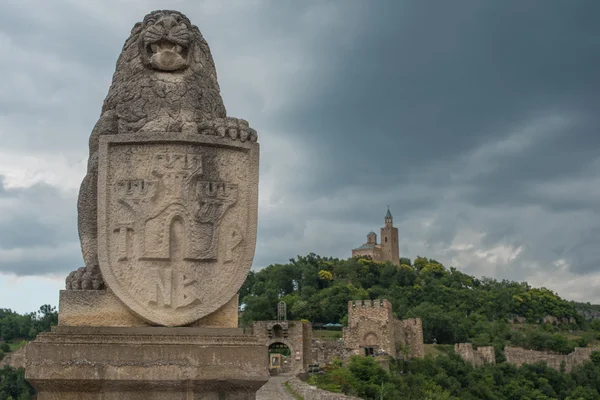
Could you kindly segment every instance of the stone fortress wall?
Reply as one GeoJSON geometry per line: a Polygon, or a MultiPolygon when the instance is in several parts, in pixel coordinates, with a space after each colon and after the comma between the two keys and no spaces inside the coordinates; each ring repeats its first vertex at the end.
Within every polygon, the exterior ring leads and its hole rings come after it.
{"type": "Polygon", "coordinates": [[[363,249],[353,249],[352,252],[352,257],[370,257],[372,260],[377,261],[381,261],[382,258],[381,249],[382,248],[373,246],[374,247],[363,249]]]}
{"type": "Polygon", "coordinates": [[[25,368],[25,353],[26,351],[25,346],[21,348],[12,352],[5,353],[4,358],[0,362],[0,369],[7,365],[13,368],[25,368]]]}
{"type": "MultiPolygon", "coordinates": [[[[600,349],[596,348],[576,348],[572,353],[566,354],[562,354],[549,351],[540,351],[530,350],[518,347],[506,346],[504,352],[506,358],[506,362],[519,367],[525,364],[532,364],[540,362],[546,363],[547,366],[561,372],[561,366],[564,362],[564,372],[570,372],[574,367],[582,364],[590,360],[592,352],[600,349]]],[[[454,349],[457,354],[464,360],[476,366],[481,366],[485,364],[495,364],[495,354],[493,346],[481,346],[474,350],[472,343],[456,343],[454,349]]]]}
{"type": "Polygon", "coordinates": [[[462,359],[476,366],[481,366],[487,364],[495,364],[495,352],[493,346],[481,346],[474,350],[472,343],[456,343],[454,349],[455,353],[459,355],[462,359]]]}
{"type": "Polygon", "coordinates": [[[322,365],[331,363],[335,359],[343,360],[348,358],[348,352],[344,348],[343,342],[339,341],[330,341],[317,339],[313,339],[312,342],[312,354],[311,352],[312,363],[322,365]]]}
{"type": "Polygon", "coordinates": [[[529,350],[517,347],[512,347],[506,346],[504,350],[506,361],[519,367],[524,364],[531,364],[539,362],[545,362],[547,366],[555,369],[561,372],[561,365],[564,361],[564,372],[570,372],[576,366],[590,360],[592,352],[600,349],[596,348],[577,348],[571,353],[567,354],[563,354],[547,351],[541,351],[529,350]]]}
{"type": "MultiPolygon", "coordinates": [[[[557,325],[572,324],[576,322],[575,318],[569,317],[571,318],[564,317],[560,318],[552,315],[547,315],[542,318],[531,320],[528,321],[526,317],[515,315],[509,316],[509,322],[515,324],[535,323],[536,324],[548,324],[557,325]]],[[[581,311],[580,314],[585,315],[581,311]]]]}
{"type": "Polygon", "coordinates": [[[303,368],[306,368],[309,363],[313,362],[313,343],[312,328],[312,324],[306,322],[302,322],[303,336],[302,342],[303,344],[303,356],[304,354],[303,363],[303,368]]]}
{"type": "MultiPolygon", "coordinates": [[[[410,318],[412,319],[400,320],[394,320],[395,325],[396,343],[403,343],[402,349],[407,358],[422,358],[425,356],[424,351],[422,322],[420,318],[410,318]]],[[[398,354],[399,358],[400,354],[398,354]]]]}

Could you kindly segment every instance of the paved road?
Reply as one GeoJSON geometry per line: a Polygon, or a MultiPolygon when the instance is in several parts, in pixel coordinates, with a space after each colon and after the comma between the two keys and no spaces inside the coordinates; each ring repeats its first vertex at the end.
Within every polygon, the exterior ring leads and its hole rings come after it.
{"type": "Polygon", "coordinates": [[[256,400],[295,400],[283,386],[283,384],[290,376],[273,376],[257,393],[256,400]]]}

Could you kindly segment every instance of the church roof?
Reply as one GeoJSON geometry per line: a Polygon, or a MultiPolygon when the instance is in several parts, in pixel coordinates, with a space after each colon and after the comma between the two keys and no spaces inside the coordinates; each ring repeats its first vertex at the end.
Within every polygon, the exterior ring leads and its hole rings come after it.
{"type": "Polygon", "coordinates": [[[363,245],[357,248],[351,250],[360,250],[371,249],[377,246],[374,245],[372,244],[363,244],[363,245]]]}
{"type": "Polygon", "coordinates": [[[372,231],[370,231],[367,235],[367,236],[376,235],[376,233],[372,231]]]}
{"type": "Polygon", "coordinates": [[[392,215],[389,209],[388,207],[387,212],[385,216],[385,218],[392,218],[392,215]]]}

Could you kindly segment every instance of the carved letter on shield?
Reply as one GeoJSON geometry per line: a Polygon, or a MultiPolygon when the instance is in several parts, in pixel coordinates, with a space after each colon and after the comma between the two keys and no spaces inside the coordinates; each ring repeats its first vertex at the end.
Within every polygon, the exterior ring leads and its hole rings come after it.
{"type": "Polygon", "coordinates": [[[256,241],[258,198],[258,143],[237,141],[213,136],[173,134],[138,134],[100,137],[98,204],[100,267],[105,281],[118,298],[136,314],[153,324],[168,326],[188,325],[213,312],[228,302],[237,292],[243,283],[252,264],[256,241]]]}

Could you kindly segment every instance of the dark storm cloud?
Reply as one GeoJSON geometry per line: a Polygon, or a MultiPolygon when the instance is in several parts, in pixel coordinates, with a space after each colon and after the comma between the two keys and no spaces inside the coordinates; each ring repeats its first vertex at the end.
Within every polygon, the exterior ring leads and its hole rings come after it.
{"type": "MultiPolygon", "coordinates": [[[[559,294],[569,297],[576,286],[593,299],[593,284],[581,289],[579,282],[597,270],[600,238],[600,181],[600,117],[597,110],[600,99],[600,25],[596,24],[600,9],[598,0],[558,1],[419,0],[337,1],[247,0],[243,1],[178,2],[176,6],[200,27],[214,55],[224,100],[230,115],[245,118],[258,130],[261,144],[261,201],[255,268],[311,252],[340,257],[350,256],[350,249],[364,243],[367,230],[379,231],[387,205],[391,206],[395,224],[399,228],[402,257],[428,256],[478,275],[520,279],[557,276],[555,281],[539,281],[568,292],[559,294]]],[[[0,81],[7,89],[0,96],[0,133],[6,150],[66,152],[70,160],[86,158],[88,135],[97,118],[119,53],[132,26],[150,10],[165,7],[159,1],[135,2],[38,2],[35,8],[10,0],[0,18],[0,46],[21,67],[0,66],[0,81]]],[[[9,209],[3,200],[21,196],[21,212],[0,219],[0,254],[9,254],[13,262],[0,261],[0,269],[20,274],[75,269],[80,263],[75,220],[75,195],[40,186],[5,189],[0,184],[0,214],[9,209]],[[15,226],[24,227],[16,234],[10,235],[15,226]]]]}
{"type": "MultiPolygon", "coordinates": [[[[332,48],[322,55],[330,65],[313,97],[304,105],[290,110],[282,123],[300,126],[318,144],[333,154],[322,184],[342,186],[353,181],[360,171],[366,171],[372,181],[402,183],[411,172],[437,164],[444,164],[513,129],[518,123],[550,108],[553,112],[570,111],[576,107],[580,112],[591,113],[594,99],[600,100],[597,67],[600,63],[600,44],[597,25],[593,15],[600,13],[600,3],[593,0],[580,2],[512,1],[494,2],[477,0],[449,2],[395,1],[377,3],[362,22],[366,26],[352,47],[341,51],[332,48]]],[[[562,134],[555,142],[569,141],[571,150],[590,151],[590,144],[598,148],[600,139],[585,125],[562,134]]],[[[550,151],[533,152],[508,173],[533,171],[540,158],[550,164],[563,151],[549,143],[550,151]]],[[[571,169],[584,162],[579,156],[567,158],[571,169]]],[[[589,118],[591,126],[598,126],[598,118],[589,118]]],[[[544,165],[549,174],[556,173],[544,165]]]]}
{"type": "Polygon", "coordinates": [[[19,276],[55,276],[64,277],[71,271],[83,266],[80,254],[78,254],[78,243],[66,248],[62,252],[55,254],[36,255],[36,257],[32,257],[27,255],[17,260],[11,261],[4,260],[0,262],[0,269],[2,273],[13,274],[19,276]]]}
{"type": "MultiPolygon", "coordinates": [[[[4,179],[0,174],[0,200],[3,204],[2,220],[25,222],[30,226],[36,224],[37,228],[46,232],[51,231],[58,232],[49,225],[63,226],[58,237],[45,239],[51,241],[64,239],[72,236],[72,230],[76,223],[76,218],[72,211],[76,206],[76,200],[72,194],[66,194],[51,186],[40,183],[26,188],[6,188],[3,183],[4,179]],[[37,223],[26,219],[26,214],[38,218],[37,223]]],[[[18,235],[21,225],[17,223],[12,230],[14,235],[18,235]]],[[[0,243],[0,247],[7,248],[4,240],[0,243]]],[[[11,230],[7,228],[7,232],[11,230]]]]}
{"type": "Polygon", "coordinates": [[[81,256],[77,250],[76,214],[73,196],[65,195],[55,188],[44,184],[39,184],[26,188],[5,188],[4,179],[0,174],[0,273],[10,273],[18,275],[32,275],[53,273],[57,271],[67,271],[80,263],[81,256]]]}

